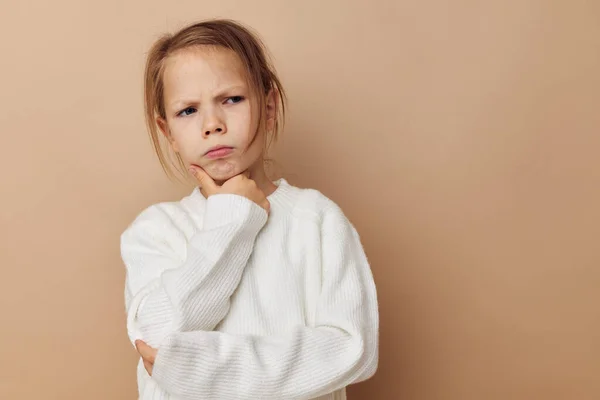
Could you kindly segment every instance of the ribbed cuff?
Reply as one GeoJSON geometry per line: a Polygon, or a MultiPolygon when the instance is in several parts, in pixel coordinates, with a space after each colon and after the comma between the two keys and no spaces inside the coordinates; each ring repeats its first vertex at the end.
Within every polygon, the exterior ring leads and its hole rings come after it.
{"type": "Polygon", "coordinates": [[[239,222],[251,231],[257,233],[264,225],[268,218],[267,212],[257,204],[245,197],[233,194],[217,194],[210,196],[207,200],[204,223],[204,228],[206,230],[233,223],[239,222]]]}
{"type": "Polygon", "coordinates": [[[200,371],[209,376],[214,374],[208,367],[202,367],[202,349],[206,349],[207,354],[215,353],[217,344],[215,333],[203,332],[198,332],[189,332],[183,335],[193,335],[193,343],[181,343],[178,333],[171,334],[165,339],[158,350],[153,369],[152,378],[162,387],[174,395],[184,397],[204,397],[209,395],[210,389],[197,380],[196,374],[200,371]]]}

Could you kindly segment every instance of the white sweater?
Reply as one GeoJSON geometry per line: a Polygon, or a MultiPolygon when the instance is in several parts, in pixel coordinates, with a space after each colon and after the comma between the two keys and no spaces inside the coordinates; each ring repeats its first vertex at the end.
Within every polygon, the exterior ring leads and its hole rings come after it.
{"type": "Polygon", "coordinates": [[[316,190],[296,188],[281,178],[275,192],[268,197],[271,204],[271,215],[249,200],[238,195],[218,194],[205,199],[197,188],[180,201],[156,204],[143,211],[121,236],[121,254],[126,267],[125,299],[127,311],[127,327],[130,340],[142,339],[158,350],[152,377],[147,374],[140,359],[137,376],[140,399],[345,399],[345,386],[372,377],[378,365],[378,312],[376,291],[371,271],[357,232],[337,205],[316,190]]]}

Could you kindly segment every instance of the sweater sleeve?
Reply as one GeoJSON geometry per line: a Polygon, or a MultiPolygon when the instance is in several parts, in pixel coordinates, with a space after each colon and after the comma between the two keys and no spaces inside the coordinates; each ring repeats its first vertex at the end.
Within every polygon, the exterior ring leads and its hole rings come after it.
{"type": "Polygon", "coordinates": [[[269,336],[236,335],[219,332],[196,332],[172,333],[158,350],[152,376],[164,390],[183,399],[289,399],[310,399],[333,392],[346,386],[369,378],[374,374],[378,363],[378,332],[379,322],[376,290],[371,271],[357,232],[338,208],[326,214],[322,223],[321,245],[322,263],[322,288],[318,301],[315,327],[299,326],[286,334],[269,336]]]}
{"type": "Polygon", "coordinates": [[[121,236],[121,253],[126,269],[126,286],[125,290],[128,335],[132,343],[139,339],[143,339],[152,346],[157,346],[168,333],[198,330],[212,330],[228,312],[231,296],[239,283],[245,266],[252,251],[256,236],[267,220],[266,212],[257,205],[244,197],[220,193],[207,198],[203,228],[187,240],[165,211],[158,206],[149,207],[121,236]]]}

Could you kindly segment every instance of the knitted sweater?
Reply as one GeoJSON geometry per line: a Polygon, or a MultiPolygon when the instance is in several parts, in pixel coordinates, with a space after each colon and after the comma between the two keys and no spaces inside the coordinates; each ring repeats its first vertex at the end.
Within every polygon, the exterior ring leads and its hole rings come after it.
{"type": "Polygon", "coordinates": [[[345,399],[345,386],[372,377],[378,365],[378,311],[376,290],[371,271],[357,232],[337,205],[316,190],[297,188],[282,179],[276,182],[277,188],[268,198],[271,205],[270,215],[249,199],[233,194],[217,194],[205,199],[197,187],[180,201],[159,203],[145,209],[121,235],[121,253],[126,269],[125,296],[128,335],[132,343],[139,338],[158,349],[152,376],[147,374],[140,359],[137,370],[139,399],[345,399]]]}

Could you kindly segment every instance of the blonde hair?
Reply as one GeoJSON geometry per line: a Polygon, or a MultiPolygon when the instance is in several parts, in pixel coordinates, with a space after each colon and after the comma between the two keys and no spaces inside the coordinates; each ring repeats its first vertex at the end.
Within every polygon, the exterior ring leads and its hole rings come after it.
{"type": "Polygon", "coordinates": [[[274,91],[276,102],[276,110],[273,130],[265,142],[265,154],[271,144],[277,139],[285,118],[285,92],[270,59],[266,48],[258,36],[240,23],[231,20],[213,19],[192,24],[180,30],[176,34],[164,34],[153,44],[147,56],[144,77],[145,119],[153,146],[162,167],[169,178],[177,177],[172,167],[185,177],[187,168],[178,153],[174,153],[178,163],[173,162],[171,149],[156,122],[157,116],[166,120],[164,101],[164,84],[163,80],[165,60],[176,52],[184,49],[202,46],[222,47],[234,51],[242,62],[247,75],[248,82],[258,98],[260,115],[257,133],[264,128],[267,97],[270,91],[274,91]]]}

